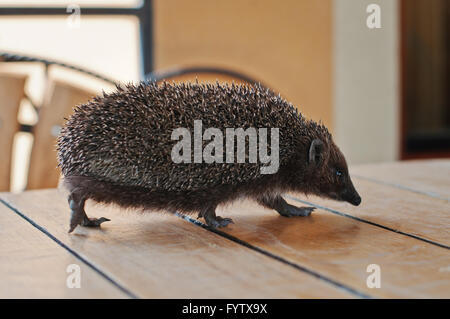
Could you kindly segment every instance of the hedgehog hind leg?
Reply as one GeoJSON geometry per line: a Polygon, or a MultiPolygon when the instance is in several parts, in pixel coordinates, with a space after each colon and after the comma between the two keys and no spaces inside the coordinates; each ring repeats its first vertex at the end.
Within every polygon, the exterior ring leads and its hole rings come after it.
{"type": "Polygon", "coordinates": [[[262,196],[256,200],[261,204],[266,207],[276,210],[281,216],[288,217],[309,216],[316,207],[298,207],[290,204],[285,201],[284,198],[279,195],[274,196],[262,196]]]}
{"type": "Polygon", "coordinates": [[[68,200],[71,211],[70,227],[69,232],[70,233],[79,225],[87,227],[99,227],[102,223],[110,220],[104,217],[98,218],[89,218],[86,213],[84,209],[85,203],[87,198],[76,191],[72,191],[68,197],[68,200]]]}
{"type": "Polygon", "coordinates": [[[229,223],[234,223],[232,219],[230,218],[223,218],[219,216],[216,216],[215,210],[216,208],[215,206],[213,207],[209,207],[202,209],[199,213],[198,218],[203,217],[207,225],[213,228],[217,228],[226,227],[229,223]]]}

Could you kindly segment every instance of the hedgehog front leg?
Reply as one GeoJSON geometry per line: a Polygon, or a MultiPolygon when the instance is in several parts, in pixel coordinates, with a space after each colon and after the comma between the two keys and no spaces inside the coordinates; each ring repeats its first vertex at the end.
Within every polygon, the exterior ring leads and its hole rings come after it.
{"type": "Polygon", "coordinates": [[[74,192],[73,192],[68,196],[68,200],[71,211],[71,216],[69,234],[79,225],[90,227],[99,227],[102,223],[110,220],[104,217],[98,218],[89,218],[86,214],[84,208],[85,203],[87,198],[81,196],[74,192]]]}
{"type": "Polygon", "coordinates": [[[260,204],[268,208],[274,209],[281,215],[285,217],[305,216],[309,216],[316,207],[298,207],[290,204],[285,201],[280,195],[272,196],[266,196],[268,195],[259,197],[257,200],[260,204]]]}
{"type": "Polygon", "coordinates": [[[214,228],[226,227],[229,223],[234,223],[231,218],[223,218],[219,216],[216,216],[216,215],[215,211],[216,207],[208,207],[206,208],[201,210],[199,213],[198,217],[202,217],[204,218],[207,225],[214,228]]]}

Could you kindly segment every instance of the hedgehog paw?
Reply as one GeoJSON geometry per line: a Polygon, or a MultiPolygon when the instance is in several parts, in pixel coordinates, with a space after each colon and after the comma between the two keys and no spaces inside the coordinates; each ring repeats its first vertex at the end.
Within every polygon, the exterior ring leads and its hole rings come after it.
{"type": "Polygon", "coordinates": [[[227,224],[234,223],[232,219],[230,218],[223,218],[219,216],[218,216],[214,218],[205,218],[205,220],[208,226],[215,228],[227,227],[225,226],[229,225],[227,224]]]}
{"type": "Polygon", "coordinates": [[[315,210],[315,207],[297,207],[293,205],[287,204],[282,210],[278,211],[279,214],[286,217],[308,216],[312,213],[311,212],[315,210]]]}
{"type": "Polygon", "coordinates": [[[82,226],[89,227],[100,227],[100,225],[104,222],[110,221],[110,219],[103,217],[96,219],[98,218],[91,218],[85,217],[87,218],[84,218],[81,224],[82,226]]]}

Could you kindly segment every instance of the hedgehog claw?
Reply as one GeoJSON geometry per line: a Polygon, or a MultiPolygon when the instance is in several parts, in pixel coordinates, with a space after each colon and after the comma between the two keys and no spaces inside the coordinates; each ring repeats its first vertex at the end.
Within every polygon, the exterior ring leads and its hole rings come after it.
{"type": "Polygon", "coordinates": [[[88,217],[84,218],[81,224],[82,226],[89,227],[100,227],[100,225],[104,222],[110,221],[110,219],[103,217],[96,219],[98,218],[86,218],[88,217]]]}
{"type": "Polygon", "coordinates": [[[77,223],[75,224],[71,222],[69,231],[67,232],[69,233],[73,232],[73,230],[79,225],[77,223]]]}
{"type": "Polygon", "coordinates": [[[315,210],[315,207],[297,207],[293,205],[287,204],[284,208],[283,210],[278,211],[280,215],[287,217],[310,216],[311,212],[315,210]]]}
{"type": "Polygon", "coordinates": [[[84,201],[76,201],[74,198],[75,196],[71,194],[68,199],[69,204],[71,211],[70,226],[69,233],[71,233],[78,225],[82,224],[84,218],[86,218],[86,215],[84,211],[84,201]]]}
{"type": "Polygon", "coordinates": [[[208,226],[215,228],[218,228],[225,227],[229,224],[232,223],[234,224],[233,220],[230,218],[223,218],[219,216],[215,217],[217,218],[205,218],[205,220],[208,226]]]}
{"type": "Polygon", "coordinates": [[[77,212],[72,210],[71,213],[70,226],[69,233],[73,232],[73,231],[77,226],[81,224],[83,219],[83,215],[77,212]]]}

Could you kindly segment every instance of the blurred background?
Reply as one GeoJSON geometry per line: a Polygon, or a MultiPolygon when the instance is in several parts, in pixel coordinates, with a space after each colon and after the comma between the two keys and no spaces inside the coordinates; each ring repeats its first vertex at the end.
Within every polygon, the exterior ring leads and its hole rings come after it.
{"type": "Polygon", "coordinates": [[[351,164],[422,158],[450,157],[450,60],[450,0],[234,0],[222,1],[200,0],[48,1],[0,0],[0,191],[18,190],[56,187],[59,175],[56,165],[55,143],[60,127],[75,105],[86,101],[103,90],[111,91],[116,83],[136,82],[145,79],[195,80],[214,81],[260,82],[278,92],[308,117],[326,124],[351,164]],[[371,3],[380,7],[380,28],[369,28],[367,22],[373,12],[367,9],[371,3]]]}

